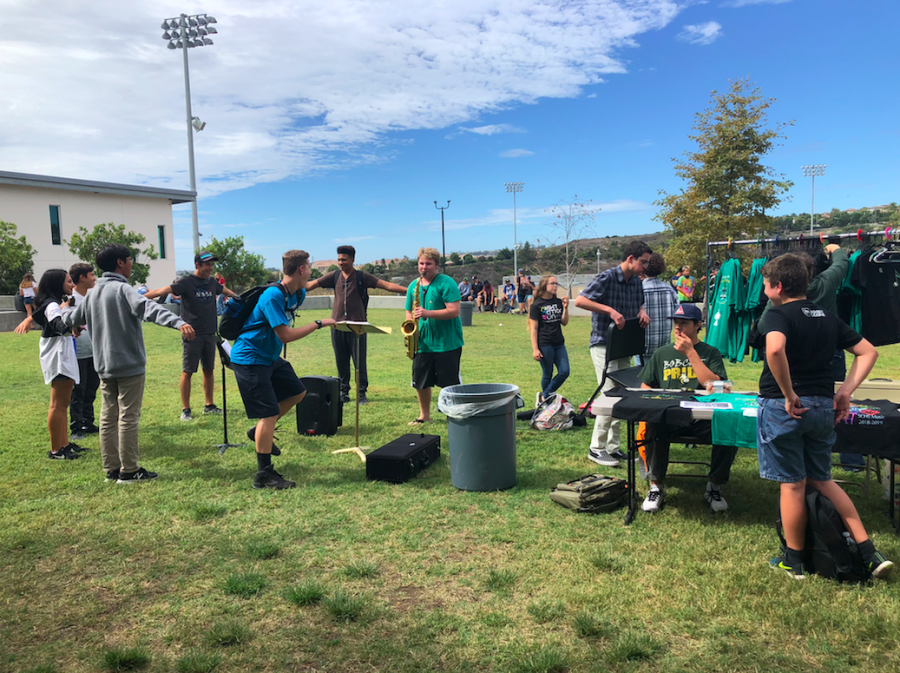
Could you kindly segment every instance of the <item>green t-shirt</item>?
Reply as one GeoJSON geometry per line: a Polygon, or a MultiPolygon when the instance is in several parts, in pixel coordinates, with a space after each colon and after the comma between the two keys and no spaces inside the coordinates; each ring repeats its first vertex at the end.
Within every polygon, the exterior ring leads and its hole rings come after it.
{"type": "MultiPolygon", "coordinates": [[[[431,352],[438,353],[456,350],[464,345],[461,320],[457,317],[449,320],[444,320],[421,318],[418,324],[418,351],[423,352],[431,352]]],[[[462,301],[457,284],[449,277],[439,273],[429,285],[423,285],[419,288],[420,306],[427,310],[442,310],[449,303],[462,301]]],[[[413,300],[415,289],[420,281],[418,280],[407,287],[406,310],[411,312],[413,308],[413,300]]]]}
{"type": "MultiPolygon", "coordinates": [[[[674,345],[669,344],[656,349],[642,372],[642,382],[653,388],[668,389],[697,389],[701,387],[688,357],[675,349],[674,345]]],[[[705,342],[698,342],[694,347],[704,364],[715,374],[725,380],[727,376],[723,359],[719,351],[705,342]]]]}
{"type": "Polygon", "coordinates": [[[714,410],[711,424],[712,444],[752,448],[757,448],[757,419],[755,413],[749,416],[744,414],[745,409],[758,410],[757,396],[722,393],[718,394],[705,395],[697,398],[703,402],[727,402],[732,404],[733,409],[729,410],[718,409],[714,410]]]}

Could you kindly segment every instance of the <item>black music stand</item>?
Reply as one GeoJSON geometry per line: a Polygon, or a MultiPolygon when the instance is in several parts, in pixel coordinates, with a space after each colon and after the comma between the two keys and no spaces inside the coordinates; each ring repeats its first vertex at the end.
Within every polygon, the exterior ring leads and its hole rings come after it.
{"type": "Polygon", "coordinates": [[[224,341],[218,341],[217,346],[217,350],[219,354],[222,367],[223,410],[223,430],[224,434],[223,443],[212,446],[219,449],[218,454],[223,456],[227,448],[244,446],[244,443],[229,443],[227,421],[227,399],[226,376],[226,368],[231,369],[232,367],[230,357],[230,346],[224,341]]]}

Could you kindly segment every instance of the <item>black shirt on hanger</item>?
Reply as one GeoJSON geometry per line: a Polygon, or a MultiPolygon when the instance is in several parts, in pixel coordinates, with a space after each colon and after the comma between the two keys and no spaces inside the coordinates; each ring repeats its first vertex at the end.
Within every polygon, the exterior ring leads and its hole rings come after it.
{"type": "Polygon", "coordinates": [[[854,268],[852,280],[862,291],[862,335],[875,346],[889,345],[900,342],[900,262],[871,262],[872,252],[867,250],[859,258],[854,268]]]}

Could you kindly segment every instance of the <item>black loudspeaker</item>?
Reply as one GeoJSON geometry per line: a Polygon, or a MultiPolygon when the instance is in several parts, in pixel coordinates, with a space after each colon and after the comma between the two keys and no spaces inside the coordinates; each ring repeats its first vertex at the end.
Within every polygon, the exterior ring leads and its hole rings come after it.
{"type": "Polygon", "coordinates": [[[305,398],[296,407],[297,430],[300,435],[334,435],[343,422],[343,405],[340,400],[339,378],[324,376],[308,376],[300,378],[307,391],[305,398]]]}
{"type": "Polygon", "coordinates": [[[366,474],[368,479],[398,483],[404,483],[437,461],[440,456],[440,437],[436,435],[416,434],[406,434],[368,454],[366,458],[366,474]]]}

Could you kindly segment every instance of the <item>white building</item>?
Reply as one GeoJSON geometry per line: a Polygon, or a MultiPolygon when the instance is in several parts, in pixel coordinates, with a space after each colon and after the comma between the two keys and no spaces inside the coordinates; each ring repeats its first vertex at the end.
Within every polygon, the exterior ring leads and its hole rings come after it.
{"type": "Polygon", "coordinates": [[[67,268],[79,260],[69,252],[67,243],[70,236],[82,226],[90,230],[98,224],[111,222],[146,237],[145,246],[152,244],[160,259],[150,261],[150,273],[147,283],[150,288],[168,285],[176,275],[173,228],[172,205],[195,201],[196,192],[35,175],[0,171],[0,220],[17,224],[18,236],[24,236],[37,251],[34,258],[34,273],[37,280],[49,268],[67,268]]]}

